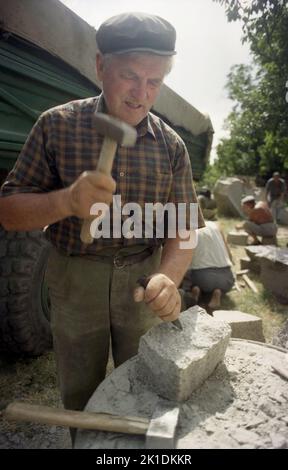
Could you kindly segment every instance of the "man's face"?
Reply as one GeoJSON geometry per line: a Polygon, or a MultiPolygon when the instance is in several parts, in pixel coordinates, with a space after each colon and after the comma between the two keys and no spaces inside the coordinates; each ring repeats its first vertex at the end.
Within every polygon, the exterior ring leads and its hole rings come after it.
{"type": "Polygon", "coordinates": [[[247,215],[249,215],[253,209],[253,208],[250,204],[244,203],[243,205],[242,203],[242,208],[243,212],[247,215]]]}
{"type": "Polygon", "coordinates": [[[102,82],[103,91],[109,114],[124,121],[132,126],[136,126],[146,116],[156,100],[165,75],[169,58],[150,54],[139,54],[134,56],[124,55],[114,56],[105,61],[100,54],[97,57],[97,69],[98,77],[102,82]]]}

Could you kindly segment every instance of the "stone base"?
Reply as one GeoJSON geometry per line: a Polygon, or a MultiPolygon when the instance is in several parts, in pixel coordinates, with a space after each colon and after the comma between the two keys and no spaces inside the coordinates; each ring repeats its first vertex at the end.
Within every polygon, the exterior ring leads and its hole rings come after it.
{"type": "Polygon", "coordinates": [[[217,310],[213,312],[213,317],[217,320],[222,320],[226,322],[231,326],[232,332],[231,336],[234,338],[238,338],[257,341],[261,342],[265,342],[262,325],[262,319],[256,316],[239,311],[221,310],[217,310]]]}

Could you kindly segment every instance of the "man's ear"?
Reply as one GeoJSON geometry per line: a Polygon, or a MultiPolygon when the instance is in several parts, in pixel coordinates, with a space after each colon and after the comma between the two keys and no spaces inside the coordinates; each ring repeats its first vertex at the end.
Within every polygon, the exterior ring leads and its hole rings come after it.
{"type": "Polygon", "coordinates": [[[96,56],[96,66],[97,78],[102,82],[104,66],[104,58],[102,54],[101,53],[97,53],[96,56]]]}

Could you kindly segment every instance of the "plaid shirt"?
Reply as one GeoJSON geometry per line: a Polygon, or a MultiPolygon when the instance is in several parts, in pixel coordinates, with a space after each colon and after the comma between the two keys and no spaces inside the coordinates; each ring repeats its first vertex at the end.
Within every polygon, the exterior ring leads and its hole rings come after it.
{"type": "MultiPolygon", "coordinates": [[[[102,95],[92,98],[74,101],[51,109],[43,113],[34,126],[14,166],[2,188],[1,197],[19,193],[40,193],[69,187],[83,172],[96,170],[99,155],[103,140],[102,136],[98,134],[93,121],[94,112],[105,112],[105,103],[102,95]]],[[[190,161],[185,145],[179,136],[159,118],[150,113],[137,127],[137,141],[135,146],[131,148],[118,146],[111,174],[117,183],[116,195],[121,195],[122,206],[128,202],[137,202],[143,209],[145,203],[184,202],[188,204],[197,200],[193,185],[190,161]]],[[[85,245],[80,241],[81,220],[76,217],[70,217],[50,225],[46,230],[46,236],[57,248],[69,254],[92,254],[104,247],[146,244],[151,245],[161,242],[155,235],[153,239],[143,238],[99,238],[90,245],[85,245]]],[[[205,225],[199,211],[199,227],[205,225]]]]}

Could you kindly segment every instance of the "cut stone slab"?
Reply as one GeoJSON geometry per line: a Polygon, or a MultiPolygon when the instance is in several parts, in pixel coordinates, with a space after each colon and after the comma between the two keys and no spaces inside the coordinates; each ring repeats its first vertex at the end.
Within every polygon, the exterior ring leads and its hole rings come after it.
{"type": "Polygon", "coordinates": [[[265,342],[263,331],[262,319],[254,315],[248,314],[240,311],[228,310],[218,310],[213,312],[213,317],[217,320],[222,320],[228,323],[232,330],[231,334],[232,338],[240,338],[244,339],[257,341],[261,342],[265,342]]]}
{"type": "Polygon", "coordinates": [[[276,298],[280,303],[284,304],[288,304],[288,248],[279,248],[270,246],[272,247],[266,247],[266,252],[257,256],[260,257],[261,267],[260,279],[266,289],[270,291],[276,298]]]}
{"type": "Polygon", "coordinates": [[[242,231],[230,231],[227,236],[227,242],[232,244],[244,246],[247,245],[248,239],[248,235],[246,232],[242,231]]]}
{"type": "Polygon", "coordinates": [[[255,273],[260,275],[261,267],[261,256],[267,253],[267,249],[269,252],[269,247],[267,246],[260,246],[254,245],[256,246],[247,246],[245,247],[245,251],[250,260],[250,264],[249,269],[255,273]]]}
{"type": "Polygon", "coordinates": [[[211,374],[224,357],[231,333],[231,328],[227,323],[214,319],[197,305],[180,314],[180,320],[184,330],[179,331],[169,323],[162,323],[149,330],[140,340],[138,354],[139,358],[137,368],[139,379],[145,383],[154,392],[165,398],[176,401],[185,401],[211,374]]]}

